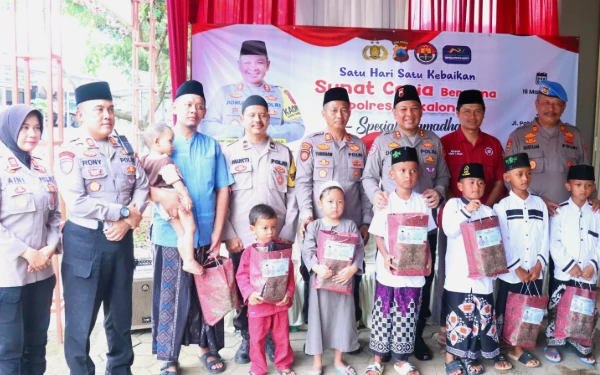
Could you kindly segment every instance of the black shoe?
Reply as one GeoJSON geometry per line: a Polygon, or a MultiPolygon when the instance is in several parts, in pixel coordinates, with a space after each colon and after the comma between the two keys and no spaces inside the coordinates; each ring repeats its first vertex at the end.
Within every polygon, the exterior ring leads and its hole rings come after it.
{"type": "Polygon", "coordinates": [[[362,352],[362,348],[359,344],[359,348],[358,349],[354,351],[348,352],[349,355],[360,355],[362,352]]]}
{"type": "Polygon", "coordinates": [[[265,349],[267,357],[273,364],[274,362],[275,349],[275,345],[272,339],[271,334],[269,333],[266,338],[265,349]]]}
{"type": "Polygon", "coordinates": [[[420,361],[428,361],[433,359],[433,355],[430,349],[429,349],[421,336],[417,336],[415,340],[415,347],[414,356],[420,361]]]}
{"type": "Polygon", "coordinates": [[[237,351],[236,352],[234,359],[235,363],[240,364],[246,364],[250,363],[249,350],[250,346],[249,339],[244,338],[241,343],[237,351]]]}

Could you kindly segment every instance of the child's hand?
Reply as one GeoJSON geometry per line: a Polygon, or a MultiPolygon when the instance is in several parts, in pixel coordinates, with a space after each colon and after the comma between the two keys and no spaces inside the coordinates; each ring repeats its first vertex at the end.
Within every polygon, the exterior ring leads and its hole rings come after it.
{"type": "Polygon", "coordinates": [[[584,279],[589,280],[594,276],[595,272],[595,270],[592,264],[591,264],[584,268],[584,269],[581,274],[581,277],[584,279]]]}
{"type": "Polygon", "coordinates": [[[471,200],[465,207],[467,211],[471,213],[472,212],[477,211],[481,204],[481,201],[476,199],[475,200],[471,200]]]}
{"type": "Polygon", "coordinates": [[[278,306],[283,306],[287,305],[290,301],[290,298],[287,293],[286,293],[285,297],[280,302],[275,305],[278,306]]]}
{"type": "Polygon", "coordinates": [[[349,282],[349,281],[354,275],[358,270],[358,269],[359,268],[354,265],[353,265],[346,267],[339,272],[338,274],[333,277],[333,281],[339,284],[345,284],[349,282]]]}
{"type": "Polygon", "coordinates": [[[190,212],[193,205],[193,202],[189,194],[183,194],[181,195],[180,196],[180,201],[184,207],[186,211],[190,212]]]}
{"type": "Polygon", "coordinates": [[[539,278],[542,268],[542,266],[539,260],[538,260],[536,264],[529,272],[529,281],[531,282],[535,281],[539,278]]]}
{"type": "Polygon", "coordinates": [[[313,271],[322,279],[324,280],[332,277],[333,276],[333,272],[325,265],[317,265],[313,267],[313,271]]]}
{"type": "Polygon", "coordinates": [[[248,299],[248,303],[251,305],[258,305],[263,303],[263,299],[258,292],[253,292],[249,297],[248,299]]]}
{"type": "Polygon", "coordinates": [[[578,278],[582,276],[582,274],[581,270],[578,265],[575,265],[569,272],[570,276],[574,278],[578,278]]]}
{"type": "Polygon", "coordinates": [[[529,281],[530,276],[529,272],[525,271],[523,268],[519,267],[518,267],[515,272],[518,277],[521,281],[521,282],[525,283],[529,281]]]}
{"type": "Polygon", "coordinates": [[[379,254],[383,254],[384,262],[384,266],[391,274],[392,270],[397,270],[398,268],[394,263],[394,257],[388,253],[383,253],[383,252],[379,254]]]}

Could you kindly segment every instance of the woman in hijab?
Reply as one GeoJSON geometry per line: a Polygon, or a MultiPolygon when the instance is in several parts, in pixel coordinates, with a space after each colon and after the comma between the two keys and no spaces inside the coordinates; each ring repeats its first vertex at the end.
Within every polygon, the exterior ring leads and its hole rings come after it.
{"type": "Polygon", "coordinates": [[[46,345],[53,291],[56,281],[50,259],[60,247],[59,229],[61,216],[58,210],[58,200],[55,180],[50,170],[43,166],[37,158],[32,157],[31,153],[40,141],[43,119],[41,112],[26,105],[19,104],[9,107],[0,114],[0,200],[0,374],[23,375],[42,375],[46,369],[46,345]]]}

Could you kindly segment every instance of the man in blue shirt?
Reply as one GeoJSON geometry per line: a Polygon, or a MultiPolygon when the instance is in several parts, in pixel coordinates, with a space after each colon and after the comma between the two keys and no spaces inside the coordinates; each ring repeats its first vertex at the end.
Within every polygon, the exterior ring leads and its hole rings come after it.
{"type": "MultiPolygon", "coordinates": [[[[212,327],[204,323],[192,275],[181,269],[182,264],[177,248],[177,234],[169,223],[163,220],[155,209],[153,218],[152,237],[154,253],[153,337],[153,353],[157,355],[157,359],[165,362],[161,368],[162,374],[167,375],[176,374],[181,345],[198,344],[200,361],[210,373],[216,374],[225,371],[225,365],[218,352],[224,345],[224,331],[223,320],[212,327]]],[[[192,211],[196,224],[194,239],[197,260],[202,264],[209,258],[218,255],[229,198],[229,186],[234,182],[217,141],[196,131],[198,125],[206,113],[203,88],[201,83],[191,80],[182,84],[177,91],[173,108],[177,118],[174,143],[175,149],[171,157],[180,171],[193,202],[192,211]]],[[[176,217],[179,209],[183,209],[177,194],[153,187],[150,194],[153,200],[159,202],[171,216],[176,217]]]]}

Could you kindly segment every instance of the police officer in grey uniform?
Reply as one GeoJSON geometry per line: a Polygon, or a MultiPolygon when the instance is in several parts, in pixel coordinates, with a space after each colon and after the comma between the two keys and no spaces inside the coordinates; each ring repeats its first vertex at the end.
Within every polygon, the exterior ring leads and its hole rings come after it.
{"type": "Polygon", "coordinates": [[[41,112],[23,104],[17,104],[9,107],[0,114],[0,220],[0,374],[25,375],[43,375],[46,370],[46,346],[53,292],[56,280],[51,262],[52,256],[61,249],[60,236],[60,213],[58,209],[58,196],[55,181],[51,171],[43,165],[40,160],[30,155],[39,142],[44,124],[41,112]]]}
{"type": "MultiPolygon", "coordinates": [[[[244,137],[222,148],[229,170],[235,181],[231,188],[228,213],[226,218],[222,237],[233,261],[236,272],[244,249],[256,242],[255,234],[250,230],[248,218],[251,209],[258,204],[269,204],[277,214],[277,224],[278,240],[290,244],[294,242],[298,218],[298,210],[294,193],[296,168],[292,153],[287,147],[275,141],[267,135],[269,124],[268,104],[262,96],[252,95],[244,101],[241,114],[241,121],[245,129],[244,137]]],[[[243,306],[236,314],[234,321],[235,329],[240,330],[243,340],[234,358],[237,363],[250,363],[247,306],[243,306]]],[[[267,352],[272,361],[274,354],[274,347],[269,334],[267,338],[267,352]]]]}
{"type": "Polygon", "coordinates": [[[107,357],[106,373],[114,375],[131,374],[133,355],[131,336],[132,302],[132,287],[134,262],[132,229],[138,226],[147,203],[149,191],[148,180],[129,144],[124,137],[111,136],[115,123],[114,108],[108,82],[95,82],[76,87],[77,117],[81,127],[80,137],[64,144],[58,152],[55,170],[59,190],[70,216],[63,229],[64,253],[62,264],[66,322],[65,333],[65,356],[72,375],[95,374],[95,366],[89,355],[89,336],[94,326],[100,305],[104,306],[104,324],[109,350],[107,357]]]}
{"type": "Polygon", "coordinates": [[[230,138],[236,139],[243,137],[245,129],[240,119],[242,106],[246,98],[252,95],[262,96],[268,104],[270,123],[268,134],[274,139],[284,143],[298,140],[304,135],[305,129],[299,108],[290,92],[283,87],[269,84],[263,80],[270,66],[265,41],[255,40],[248,40],[242,43],[238,65],[243,80],[237,83],[223,86],[212,100],[208,108],[207,115],[201,124],[200,131],[205,134],[219,139],[230,138]]]}
{"type": "MultiPolygon", "coordinates": [[[[354,221],[362,236],[365,245],[369,239],[368,228],[373,216],[372,206],[360,182],[366,162],[366,146],[359,138],[346,132],[346,128],[350,115],[350,100],[346,89],[336,87],[328,90],[324,95],[322,115],[327,124],[327,131],[316,132],[303,139],[297,159],[296,194],[302,225],[302,232],[304,232],[308,223],[324,216],[321,210],[316,204],[319,199],[319,194],[322,184],[331,181],[338,181],[345,191],[345,200],[350,203],[346,205],[343,217],[354,221]]],[[[305,284],[303,315],[306,323],[308,312],[309,272],[303,264],[300,268],[305,284]]],[[[362,313],[358,301],[360,276],[355,276],[354,293],[356,320],[360,320],[362,313]]]]}
{"type": "MultiPolygon", "coordinates": [[[[405,146],[416,148],[419,156],[420,173],[414,191],[422,194],[428,203],[428,207],[436,209],[445,198],[445,193],[449,183],[450,173],[444,159],[441,140],[432,131],[418,129],[422,115],[422,106],[416,87],[411,85],[399,86],[394,95],[394,105],[393,114],[398,126],[395,130],[383,133],[375,139],[370,149],[362,181],[366,194],[372,201],[376,209],[380,210],[386,206],[389,194],[397,188],[391,174],[391,159],[389,155],[394,148],[405,146]]],[[[429,307],[431,286],[434,276],[433,272],[427,278],[422,294],[423,298],[418,321],[415,345],[415,357],[420,360],[432,360],[432,354],[422,338],[426,320],[431,314],[429,307]]],[[[437,230],[429,233],[428,238],[432,255],[432,259],[435,263],[437,238],[437,230]]],[[[437,210],[434,210],[434,220],[436,215],[437,210]]]]}

